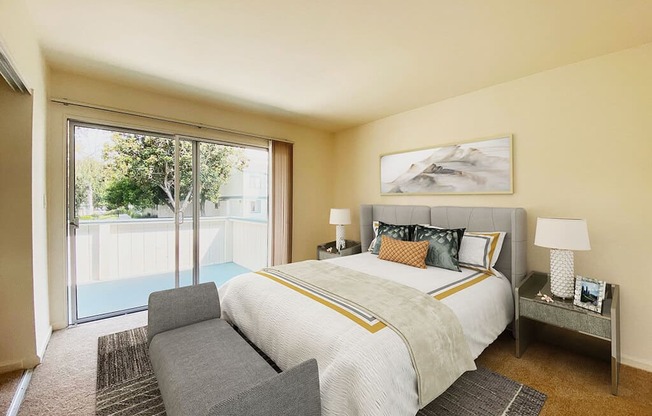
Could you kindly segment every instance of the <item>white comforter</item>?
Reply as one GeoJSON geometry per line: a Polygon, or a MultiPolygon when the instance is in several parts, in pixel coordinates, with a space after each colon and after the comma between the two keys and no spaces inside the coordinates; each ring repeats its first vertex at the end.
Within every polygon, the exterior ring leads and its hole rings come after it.
{"type": "MultiPolygon", "coordinates": [[[[408,350],[400,337],[387,327],[373,333],[350,318],[290,288],[254,273],[247,273],[231,280],[219,289],[224,318],[234,324],[284,370],[292,367],[310,358],[317,358],[322,395],[322,410],[324,415],[415,415],[418,410],[416,378],[408,350]]],[[[466,276],[478,275],[475,271],[454,272],[436,268],[418,269],[377,259],[374,255],[365,253],[331,260],[338,265],[399,282],[441,297],[443,302],[458,316],[474,358],[502,332],[513,316],[513,303],[510,285],[504,277],[472,278],[464,280],[466,276]]]]}

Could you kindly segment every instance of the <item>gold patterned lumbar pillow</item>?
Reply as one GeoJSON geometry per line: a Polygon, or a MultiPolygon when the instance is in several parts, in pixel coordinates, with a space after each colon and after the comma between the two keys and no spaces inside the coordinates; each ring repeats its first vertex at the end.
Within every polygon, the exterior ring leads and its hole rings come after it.
{"type": "Polygon", "coordinates": [[[419,268],[426,268],[425,260],[429,246],[428,241],[413,242],[394,239],[385,235],[381,235],[381,245],[378,258],[381,259],[400,263],[419,268]]]}

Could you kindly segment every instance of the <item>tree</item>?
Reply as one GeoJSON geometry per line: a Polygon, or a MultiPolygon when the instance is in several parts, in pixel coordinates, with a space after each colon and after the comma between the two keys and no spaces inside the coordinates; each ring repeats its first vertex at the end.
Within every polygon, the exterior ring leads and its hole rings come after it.
{"type": "Polygon", "coordinates": [[[95,207],[103,205],[105,186],[103,175],[103,163],[92,157],[87,157],[75,162],[75,213],[79,212],[79,208],[85,205],[88,207],[90,212],[94,211],[95,207]]]}
{"type": "MultiPolygon", "coordinates": [[[[106,167],[106,174],[108,181],[105,197],[108,207],[112,209],[142,209],[165,205],[174,212],[175,200],[175,140],[136,134],[114,133],[111,143],[107,144],[104,150],[104,158],[107,162],[106,167]]],[[[248,164],[242,149],[214,144],[199,143],[200,149],[200,187],[199,200],[202,214],[207,200],[216,203],[219,199],[221,186],[229,180],[233,168],[241,170],[248,164]]],[[[192,144],[187,141],[180,141],[179,156],[179,186],[180,209],[185,210],[192,200],[192,144]]]]}

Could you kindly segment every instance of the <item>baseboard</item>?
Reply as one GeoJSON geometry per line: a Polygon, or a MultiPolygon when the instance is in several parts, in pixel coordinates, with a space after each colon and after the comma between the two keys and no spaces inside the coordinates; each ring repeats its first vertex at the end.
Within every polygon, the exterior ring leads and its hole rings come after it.
{"type": "Polygon", "coordinates": [[[27,357],[22,360],[23,366],[22,368],[27,369],[32,369],[41,363],[41,359],[38,355],[34,354],[34,355],[27,357]]]}
{"type": "Polygon", "coordinates": [[[41,360],[38,355],[33,355],[24,357],[20,360],[8,362],[0,363],[0,374],[14,371],[18,370],[31,369],[40,364],[41,360]]]}
{"type": "Polygon", "coordinates": [[[621,363],[625,365],[646,371],[652,372],[652,363],[650,362],[642,361],[625,355],[621,355],[621,363]]]}
{"type": "Polygon", "coordinates": [[[59,330],[64,329],[68,327],[68,322],[66,321],[60,321],[58,322],[53,322],[52,325],[52,330],[59,330]]]}
{"type": "Polygon", "coordinates": [[[2,374],[18,370],[24,369],[23,361],[21,360],[19,361],[0,363],[0,374],[2,374]]]}
{"type": "Polygon", "coordinates": [[[53,327],[49,326],[47,333],[47,336],[45,341],[39,348],[37,352],[37,354],[39,358],[39,363],[42,362],[44,356],[50,341],[51,336],[53,331],[53,327]]]}

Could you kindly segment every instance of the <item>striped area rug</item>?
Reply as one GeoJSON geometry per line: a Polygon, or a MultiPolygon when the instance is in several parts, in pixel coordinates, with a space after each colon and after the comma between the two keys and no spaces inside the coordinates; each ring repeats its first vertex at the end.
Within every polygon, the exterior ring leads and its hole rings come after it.
{"type": "Polygon", "coordinates": [[[165,410],[156,379],[153,372],[148,356],[146,326],[101,337],[98,340],[98,360],[96,404],[96,416],[165,415],[165,410]]]}
{"type": "Polygon", "coordinates": [[[535,416],[539,414],[546,400],[546,395],[532,388],[512,380],[479,366],[477,370],[464,373],[458,380],[442,394],[418,412],[416,416],[438,416],[442,415],[459,416],[535,416]]]}
{"type": "MultiPolygon", "coordinates": [[[[101,337],[98,341],[98,358],[96,416],[137,416],[166,415],[156,380],[153,374],[146,347],[146,326],[101,337]]],[[[433,416],[437,415],[464,416],[535,416],[539,414],[546,400],[546,395],[532,388],[493,372],[480,366],[476,371],[471,371],[464,374],[445,392],[427,406],[419,411],[416,416],[433,416]]],[[[254,345],[247,340],[279,373],[280,369],[254,345]]]]}

